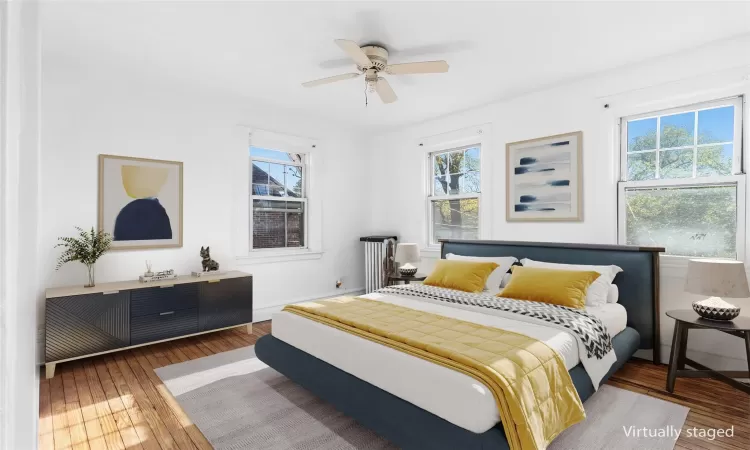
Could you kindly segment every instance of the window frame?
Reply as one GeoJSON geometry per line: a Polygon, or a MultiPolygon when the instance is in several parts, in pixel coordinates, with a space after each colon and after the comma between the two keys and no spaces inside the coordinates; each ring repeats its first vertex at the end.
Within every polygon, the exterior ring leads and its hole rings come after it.
{"type": "MultiPolygon", "coordinates": [[[[737,231],[736,238],[736,259],[745,261],[746,223],[746,176],[743,169],[744,159],[743,132],[743,121],[745,101],[743,95],[696,103],[685,106],[620,117],[619,123],[620,138],[619,179],[617,190],[617,233],[618,243],[625,245],[627,233],[625,193],[629,190],[669,188],[736,186],[737,215],[736,222],[737,231]],[[706,144],[698,144],[698,133],[697,124],[699,111],[734,105],[734,125],[732,165],[732,173],[728,175],[715,175],[703,177],[696,177],[696,156],[694,156],[693,177],[687,178],[659,178],[660,127],[661,117],[686,112],[695,112],[693,145],[678,147],[672,147],[668,149],[693,148],[695,153],[700,146],[722,145],[730,142],[706,144]],[[628,174],[627,157],[634,152],[628,152],[628,122],[650,118],[657,118],[656,149],[641,152],[655,151],[656,178],[651,180],[638,180],[630,181],[626,178],[628,174]]],[[[702,257],[692,257],[665,253],[666,257],[680,259],[693,259],[702,257]]]]}
{"type": "MultiPolygon", "coordinates": [[[[248,234],[249,240],[248,244],[250,253],[261,253],[296,252],[309,250],[309,221],[308,198],[309,182],[307,174],[308,172],[308,160],[309,156],[307,152],[303,152],[296,149],[287,150],[278,148],[275,146],[261,146],[255,145],[251,142],[248,148],[249,164],[248,168],[250,180],[249,187],[249,230],[248,234]],[[303,203],[303,225],[304,229],[303,233],[304,245],[299,247],[288,247],[254,248],[253,243],[253,234],[254,222],[253,218],[254,210],[254,200],[282,201],[299,203],[303,203]],[[255,195],[253,190],[252,175],[254,161],[288,165],[300,167],[302,172],[302,188],[300,197],[277,196],[263,195],[255,195]],[[286,161],[260,157],[252,157],[252,147],[276,151],[284,153],[293,153],[301,156],[301,162],[286,161]]],[[[287,222],[286,224],[287,217],[285,213],[285,243],[288,237],[287,222]]]]}
{"type": "Polygon", "coordinates": [[[433,241],[434,224],[432,203],[436,201],[447,200],[477,199],[478,205],[478,221],[477,234],[480,239],[482,235],[482,185],[485,176],[484,165],[483,143],[479,139],[477,142],[469,144],[435,149],[427,153],[427,194],[426,198],[427,220],[427,248],[438,249],[441,243],[433,241]],[[464,151],[471,148],[479,148],[479,168],[478,172],[480,176],[480,192],[476,193],[456,194],[449,194],[436,196],[434,192],[434,182],[435,176],[434,172],[435,156],[448,153],[460,151],[464,151]]]}

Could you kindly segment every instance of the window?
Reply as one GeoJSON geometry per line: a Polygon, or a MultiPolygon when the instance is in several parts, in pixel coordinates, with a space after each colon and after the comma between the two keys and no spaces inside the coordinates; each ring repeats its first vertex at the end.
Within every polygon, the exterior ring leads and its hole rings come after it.
{"type": "Polygon", "coordinates": [[[744,212],[745,180],[742,171],[742,97],[736,97],[677,109],[630,117],[621,119],[621,181],[619,191],[619,240],[626,245],[664,246],[668,255],[692,257],[716,257],[737,258],[743,256],[744,238],[744,212]]]}
{"type": "Polygon", "coordinates": [[[252,213],[250,243],[251,249],[305,248],[307,244],[306,227],[305,155],[300,153],[289,153],[250,146],[250,163],[251,177],[250,196],[252,213]]]}
{"type": "Polygon", "coordinates": [[[438,245],[438,240],[445,238],[468,239],[479,239],[480,176],[480,156],[481,150],[479,144],[463,147],[429,154],[429,167],[428,171],[429,187],[428,205],[430,245],[438,245]]]}

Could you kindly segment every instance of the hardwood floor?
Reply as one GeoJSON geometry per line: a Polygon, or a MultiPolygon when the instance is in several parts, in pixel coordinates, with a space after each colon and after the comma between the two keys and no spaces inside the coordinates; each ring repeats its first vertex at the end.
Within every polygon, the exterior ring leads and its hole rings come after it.
{"type": "MultiPolygon", "coordinates": [[[[210,445],[173,399],[154,372],[156,368],[254,344],[258,338],[270,332],[271,322],[254,323],[252,335],[248,335],[243,327],[57,365],[56,377],[46,380],[41,374],[39,414],[39,449],[145,449],[211,449],[210,445]]],[[[608,384],[691,407],[685,426],[675,448],[695,450],[712,449],[742,450],[750,448],[750,396],[713,380],[701,379],[678,379],[674,395],[665,392],[666,366],[656,366],[646,361],[632,361],[614,375],[608,384]],[[706,437],[687,437],[687,429],[727,428],[734,425],[734,437],[711,440],[706,437]]]]}

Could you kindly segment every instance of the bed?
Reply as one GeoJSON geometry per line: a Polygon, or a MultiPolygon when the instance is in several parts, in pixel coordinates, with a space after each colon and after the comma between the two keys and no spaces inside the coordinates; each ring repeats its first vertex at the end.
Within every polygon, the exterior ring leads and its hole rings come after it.
{"type": "MultiPolygon", "coordinates": [[[[256,345],[256,354],[264,362],[402,448],[455,449],[504,449],[508,446],[494,399],[473,379],[465,375],[292,314],[282,312],[274,316],[273,333],[260,339],[256,345]]],[[[658,324],[658,257],[660,248],[521,242],[445,240],[441,242],[441,258],[450,253],[466,256],[510,256],[559,263],[601,265],[616,264],[624,270],[614,280],[620,291],[619,302],[590,312],[601,320],[611,335],[616,361],[602,377],[602,383],[639,349],[652,349],[655,361],[659,361],[658,324]]],[[[595,392],[592,379],[577,357],[577,343],[567,334],[529,323],[509,321],[503,317],[482,313],[469,307],[459,308],[426,301],[418,303],[420,309],[496,327],[518,331],[545,342],[562,356],[580,398],[584,401],[595,392]]],[[[404,296],[375,293],[370,298],[414,308],[415,303],[404,296]]]]}

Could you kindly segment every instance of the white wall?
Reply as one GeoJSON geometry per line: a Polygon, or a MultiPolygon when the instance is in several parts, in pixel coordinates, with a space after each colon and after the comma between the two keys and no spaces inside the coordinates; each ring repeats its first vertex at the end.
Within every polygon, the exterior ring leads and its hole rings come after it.
{"type": "Polygon", "coordinates": [[[38,5],[30,0],[0,4],[0,25],[2,33],[0,37],[0,52],[3,56],[0,66],[0,77],[3,81],[0,96],[0,255],[0,449],[26,449],[35,447],[38,416],[38,394],[39,372],[35,365],[36,357],[35,335],[36,307],[34,300],[38,293],[36,252],[39,199],[38,185],[39,173],[40,32],[39,28],[38,5]]]}
{"type": "MultiPolygon", "coordinates": [[[[435,135],[487,124],[491,130],[482,154],[482,164],[489,168],[492,184],[489,192],[482,190],[482,204],[490,208],[490,226],[483,229],[482,237],[488,239],[617,244],[617,178],[618,140],[617,119],[623,116],[739,94],[750,95],[750,82],[745,78],[750,72],[750,36],[745,36],[601,74],[592,78],[510,99],[381,135],[372,141],[371,166],[373,173],[388,173],[395,183],[384,183],[384,177],[373,180],[372,192],[371,231],[397,233],[403,242],[427,243],[426,206],[426,146],[420,147],[418,143],[435,139],[435,135]],[[575,223],[510,223],[505,221],[505,143],[579,130],[583,131],[584,221],[575,223]]],[[[709,331],[697,331],[688,344],[696,359],[736,369],[746,369],[744,348],[741,340],[709,331]],[[710,354],[695,354],[695,350],[710,354]]],[[[689,307],[692,299],[682,292],[684,264],[666,261],[661,282],[661,311],[689,307]]],[[[671,343],[673,321],[663,316],[661,331],[662,344],[666,347],[671,343]]],[[[428,272],[438,254],[423,251],[422,271],[428,272]]],[[[750,301],[739,300],[737,304],[744,307],[743,314],[750,315],[750,301]]],[[[746,126],[745,145],[750,141],[746,126]]],[[[750,113],[746,107],[746,123],[750,113]]]]}
{"type": "Polygon", "coordinates": [[[209,244],[212,256],[225,269],[240,269],[254,274],[254,306],[258,320],[266,319],[269,311],[286,303],[331,295],[363,287],[363,251],[357,239],[365,221],[365,207],[361,200],[368,186],[359,179],[364,148],[354,134],[342,128],[251,101],[173,86],[154,80],[142,80],[126,70],[86,64],[85,58],[73,60],[45,54],[44,63],[42,108],[44,125],[42,136],[41,193],[42,200],[39,236],[41,286],[45,287],[85,283],[84,265],[71,262],[55,272],[57,237],[75,234],[74,226],[97,226],[97,157],[100,153],[184,161],[183,248],[133,251],[111,251],[96,264],[96,283],[135,278],[145,270],[144,260],[152,260],[154,269],[172,268],[183,274],[200,268],[199,248],[209,244]],[[313,155],[310,223],[320,231],[317,259],[245,265],[249,262],[235,258],[247,253],[247,232],[249,183],[248,133],[252,127],[316,139],[313,155]],[[334,283],[343,276],[344,288],[337,290],[334,283]]]}

